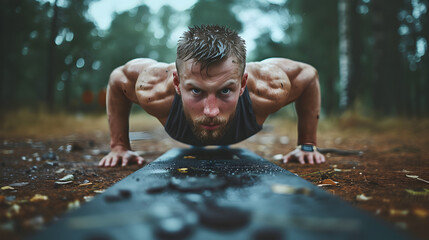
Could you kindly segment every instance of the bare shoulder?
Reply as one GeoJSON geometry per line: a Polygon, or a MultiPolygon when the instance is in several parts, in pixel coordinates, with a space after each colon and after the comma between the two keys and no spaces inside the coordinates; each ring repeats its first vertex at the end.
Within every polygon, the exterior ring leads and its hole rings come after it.
{"type": "Polygon", "coordinates": [[[292,81],[300,74],[305,70],[308,71],[315,71],[315,70],[311,65],[301,62],[285,58],[269,58],[262,61],[261,62],[261,63],[270,64],[274,65],[282,69],[288,76],[291,81],[292,81]]]}
{"type": "Polygon", "coordinates": [[[261,61],[263,62],[251,62],[247,64],[246,71],[248,74],[248,82],[247,84],[253,107],[258,123],[262,125],[268,115],[277,111],[288,103],[288,96],[290,92],[291,84],[288,76],[284,70],[276,64],[271,62],[261,61]]]}
{"type": "Polygon", "coordinates": [[[312,66],[306,63],[295,61],[289,59],[281,58],[272,58],[264,60],[260,63],[272,64],[277,66],[283,70],[287,75],[289,79],[291,85],[290,92],[288,99],[288,103],[296,101],[306,88],[310,84],[315,81],[318,81],[318,73],[316,69],[312,66]]]}
{"type": "Polygon", "coordinates": [[[168,116],[169,110],[174,98],[173,72],[177,70],[174,63],[164,63],[151,60],[135,61],[130,69],[129,74],[137,74],[138,76],[135,85],[135,90],[139,105],[147,112],[156,117],[163,123],[165,122],[168,116]]]}

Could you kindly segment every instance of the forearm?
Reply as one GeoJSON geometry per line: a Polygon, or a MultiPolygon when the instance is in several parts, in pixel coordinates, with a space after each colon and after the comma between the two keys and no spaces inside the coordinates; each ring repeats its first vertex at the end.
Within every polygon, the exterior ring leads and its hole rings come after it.
{"type": "Polygon", "coordinates": [[[317,145],[317,128],[320,111],[321,100],[320,93],[320,88],[318,79],[316,74],[314,77],[306,87],[301,96],[296,100],[295,107],[297,112],[298,118],[298,144],[304,144],[309,143],[317,145]]]}
{"type": "Polygon", "coordinates": [[[113,83],[109,83],[107,94],[107,112],[111,137],[110,144],[111,149],[118,147],[121,147],[125,149],[131,149],[130,145],[129,136],[129,116],[132,104],[132,102],[123,94],[122,90],[118,84],[113,83]]]}

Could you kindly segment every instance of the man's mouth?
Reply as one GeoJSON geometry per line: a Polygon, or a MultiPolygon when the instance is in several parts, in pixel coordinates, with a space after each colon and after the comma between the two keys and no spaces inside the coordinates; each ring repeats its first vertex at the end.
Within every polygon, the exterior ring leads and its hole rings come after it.
{"type": "Polygon", "coordinates": [[[201,124],[202,127],[207,130],[214,130],[221,126],[220,124],[201,124]]]}

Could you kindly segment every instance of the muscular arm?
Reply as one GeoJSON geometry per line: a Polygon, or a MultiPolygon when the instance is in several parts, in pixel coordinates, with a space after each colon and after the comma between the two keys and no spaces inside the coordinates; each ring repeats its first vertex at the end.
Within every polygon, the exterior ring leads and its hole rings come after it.
{"type": "Polygon", "coordinates": [[[131,108],[133,102],[136,102],[134,87],[136,79],[132,74],[126,74],[126,67],[122,66],[113,71],[110,77],[107,89],[107,113],[111,137],[110,144],[111,152],[107,155],[99,162],[99,166],[116,166],[121,160],[124,167],[129,161],[136,161],[140,164],[142,164],[144,159],[133,152],[132,153],[129,138],[129,116],[131,108]]]}
{"type": "Polygon", "coordinates": [[[107,112],[111,136],[110,145],[112,151],[99,162],[99,166],[115,166],[121,161],[123,166],[127,165],[129,161],[134,161],[142,165],[144,159],[131,150],[129,138],[129,116],[132,103],[138,104],[150,114],[162,121],[168,113],[173,94],[171,92],[172,86],[168,87],[168,77],[174,65],[170,64],[160,63],[151,59],[135,59],[116,69],[112,73],[109,80],[107,94],[107,112]]]}
{"type": "MultiPolygon", "coordinates": [[[[275,64],[284,70],[289,77],[291,84],[291,90],[286,104],[293,102],[295,102],[295,106],[298,117],[298,145],[305,144],[310,144],[317,145],[317,127],[320,111],[321,100],[319,80],[317,71],[310,65],[286,59],[274,58],[265,61],[275,64]]],[[[325,158],[320,153],[316,152],[313,154],[296,150],[285,156],[285,162],[289,161],[289,159],[297,158],[302,164],[306,160],[311,164],[315,162],[320,163],[325,161],[325,158]]]]}
{"type": "Polygon", "coordinates": [[[295,84],[302,85],[299,97],[295,100],[295,107],[297,112],[298,118],[298,145],[303,144],[310,144],[317,145],[317,127],[320,111],[321,100],[320,99],[320,88],[319,84],[317,71],[313,68],[308,66],[303,68],[293,81],[292,86],[295,84]]]}
{"type": "Polygon", "coordinates": [[[154,61],[149,59],[137,59],[129,62],[125,65],[117,68],[111,73],[107,89],[107,112],[110,131],[110,144],[111,152],[107,155],[99,162],[99,166],[116,166],[121,160],[123,166],[127,165],[128,161],[135,161],[142,165],[144,159],[133,152],[132,153],[129,138],[129,116],[132,104],[133,103],[139,103],[135,91],[135,85],[141,70],[154,61]]]}
{"type": "Polygon", "coordinates": [[[129,85],[130,80],[126,76],[123,71],[123,68],[119,68],[114,70],[110,78],[107,90],[107,113],[110,131],[111,135],[110,145],[111,149],[119,147],[130,150],[130,146],[128,133],[129,129],[129,116],[132,104],[131,100],[127,98],[125,94],[127,90],[125,85],[129,85]]]}

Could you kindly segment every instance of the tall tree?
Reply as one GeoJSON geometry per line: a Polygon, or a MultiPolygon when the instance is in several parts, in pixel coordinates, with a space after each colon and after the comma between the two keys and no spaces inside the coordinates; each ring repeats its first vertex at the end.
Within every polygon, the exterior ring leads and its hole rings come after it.
{"type": "Polygon", "coordinates": [[[54,86],[58,96],[55,98],[57,105],[60,104],[66,108],[71,109],[76,107],[81,104],[82,96],[85,91],[90,91],[97,92],[99,85],[97,75],[97,71],[100,67],[100,40],[99,32],[94,23],[85,17],[90,4],[94,0],[81,0],[77,1],[70,1],[64,6],[60,8],[58,33],[56,37],[57,52],[56,56],[57,62],[54,86]]]}
{"type": "Polygon", "coordinates": [[[322,111],[328,114],[332,114],[338,111],[339,94],[338,93],[338,63],[338,14],[336,1],[300,0],[288,0],[285,5],[289,10],[291,16],[297,19],[293,25],[286,30],[286,34],[292,37],[292,41],[285,47],[289,58],[305,62],[311,64],[318,70],[322,94],[322,111]]]}
{"type": "Polygon", "coordinates": [[[21,105],[33,106],[37,104],[39,100],[45,101],[45,84],[41,85],[40,80],[46,76],[45,69],[45,62],[40,63],[40,58],[45,58],[47,46],[46,41],[46,26],[48,18],[48,4],[41,5],[38,1],[22,1],[6,0],[1,2],[1,31],[0,29],[1,41],[0,47],[2,54],[0,59],[1,93],[1,105],[3,109],[13,109],[21,105]]]}
{"type": "Polygon", "coordinates": [[[52,112],[54,105],[54,98],[55,88],[54,84],[55,80],[55,52],[56,46],[55,41],[58,31],[58,11],[57,0],[55,0],[53,6],[53,16],[50,29],[50,36],[48,44],[48,48],[47,71],[47,94],[46,101],[47,105],[52,112]]]}
{"type": "Polygon", "coordinates": [[[351,77],[352,55],[351,50],[350,18],[351,12],[351,4],[350,0],[338,0],[338,13],[339,28],[338,26],[339,34],[339,85],[340,89],[339,94],[339,106],[341,110],[346,109],[350,104],[350,102],[349,95],[350,97],[349,88],[351,77]]]}
{"type": "Polygon", "coordinates": [[[348,107],[353,107],[356,103],[357,97],[361,102],[364,97],[360,95],[364,89],[364,74],[363,72],[365,68],[363,67],[364,61],[362,56],[365,54],[364,49],[364,36],[365,34],[363,30],[365,24],[363,15],[367,14],[368,7],[365,5],[359,5],[360,0],[351,0],[349,4],[350,4],[350,9],[349,16],[350,20],[349,31],[350,29],[349,35],[351,58],[349,83],[346,90],[348,94],[348,107]],[[363,8],[359,14],[359,7],[363,8]]]}
{"type": "Polygon", "coordinates": [[[399,103],[400,93],[404,89],[400,87],[404,80],[403,62],[398,49],[399,43],[399,38],[398,31],[400,24],[397,18],[398,13],[402,6],[402,2],[398,1],[379,0],[377,1],[371,1],[372,5],[373,33],[374,44],[373,45],[373,80],[371,85],[372,89],[372,98],[374,110],[379,114],[397,114],[397,107],[399,103]]]}

